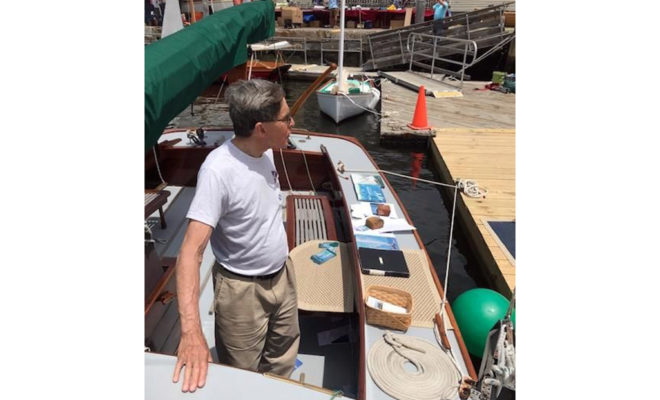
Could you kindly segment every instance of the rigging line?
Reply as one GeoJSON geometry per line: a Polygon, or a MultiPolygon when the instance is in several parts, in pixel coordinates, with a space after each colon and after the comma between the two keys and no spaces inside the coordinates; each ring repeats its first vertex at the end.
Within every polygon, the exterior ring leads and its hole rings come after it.
{"type": "Polygon", "coordinates": [[[310,184],[315,195],[316,195],[316,191],[314,187],[310,173],[307,162],[304,150],[300,152],[302,153],[305,165],[307,174],[310,182],[310,184]]]}
{"type": "Polygon", "coordinates": [[[155,162],[158,174],[160,178],[161,182],[161,183],[165,184],[166,183],[163,178],[161,172],[158,161],[158,156],[157,158],[156,150],[155,146],[152,148],[154,155],[155,162]]]}
{"type": "Polygon", "coordinates": [[[338,93],[344,96],[352,103],[359,108],[372,113],[378,117],[379,118],[379,122],[382,118],[382,114],[380,114],[377,112],[362,106],[354,102],[347,94],[343,93],[338,93]]]}
{"type": "Polygon", "coordinates": [[[378,170],[355,170],[343,169],[339,171],[341,173],[346,172],[363,173],[367,173],[380,172],[400,177],[432,184],[453,188],[457,188],[457,186],[443,183],[435,181],[428,180],[420,178],[416,178],[406,175],[396,173],[391,171],[376,169],[378,170]]]}
{"type": "Polygon", "coordinates": [[[443,318],[445,310],[448,286],[449,274],[450,261],[452,242],[454,222],[456,203],[457,195],[458,191],[458,187],[455,187],[454,194],[452,210],[450,227],[448,248],[446,268],[445,278],[444,283],[444,290],[442,303],[442,307],[440,313],[440,318],[443,318]]]}
{"type": "MultiPolygon", "coordinates": [[[[463,375],[463,372],[453,354],[453,351],[450,349],[446,349],[441,345],[442,350],[447,354],[455,367],[461,376],[463,375]]],[[[442,340],[440,336],[439,329],[437,325],[438,324],[434,324],[433,329],[434,334],[439,344],[442,344],[442,340]]]]}
{"type": "Polygon", "coordinates": [[[289,187],[289,191],[292,191],[292,187],[290,182],[288,172],[285,163],[282,150],[280,147],[279,151],[281,158],[282,163],[284,170],[286,179],[289,187]]]}
{"type": "Polygon", "coordinates": [[[512,293],[512,295],[508,309],[505,315],[504,319],[510,319],[514,306],[515,300],[515,286],[512,293]]]}

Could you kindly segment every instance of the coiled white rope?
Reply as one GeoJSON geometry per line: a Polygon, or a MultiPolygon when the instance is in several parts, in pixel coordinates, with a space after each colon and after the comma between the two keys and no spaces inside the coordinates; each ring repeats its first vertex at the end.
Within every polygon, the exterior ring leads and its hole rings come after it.
{"type": "Polygon", "coordinates": [[[463,191],[467,196],[475,198],[481,198],[481,197],[485,198],[488,190],[481,190],[475,180],[465,179],[460,179],[460,177],[457,181],[457,185],[458,189],[463,191]]]}
{"type": "Polygon", "coordinates": [[[454,366],[448,355],[436,346],[422,339],[403,335],[393,334],[387,330],[382,338],[371,347],[368,356],[368,367],[370,375],[378,387],[390,396],[400,400],[427,400],[452,399],[457,396],[461,380],[461,375],[454,366]],[[410,362],[417,370],[411,371],[404,366],[410,362]]]}

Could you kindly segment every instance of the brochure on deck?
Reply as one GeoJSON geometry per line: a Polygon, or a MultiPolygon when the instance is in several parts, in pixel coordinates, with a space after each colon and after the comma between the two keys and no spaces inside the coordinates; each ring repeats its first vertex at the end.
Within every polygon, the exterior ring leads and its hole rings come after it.
{"type": "Polygon", "coordinates": [[[386,250],[399,250],[399,246],[396,237],[392,234],[386,234],[386,233],[374,235],[375,234],[361,233],[356,233],[355,235],[357,247],[359,248],[363,247],[368,248],[386,250]]]}
{"type": "Polygon", "coordinates": [[[384,188],[384,183],[379,175],[369,174],[351,174],[351,178],[353,182],[356,194],[359,201],[375,202],[382,203],[386,201],[382,188],[384,188]]]}

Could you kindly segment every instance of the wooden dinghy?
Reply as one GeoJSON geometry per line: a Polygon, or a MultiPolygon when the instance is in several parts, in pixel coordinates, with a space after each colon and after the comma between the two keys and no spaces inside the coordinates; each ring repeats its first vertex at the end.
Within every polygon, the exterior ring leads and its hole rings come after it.
{"type": "MultiPolygon", "coordinates": [[[[349,171],[365,171],[379,177],[383,183],[382,192],[395,214],[412,226],[411,221],[402,203],[386,178],[361,144],[352,137],[314,133],[294,129],[289,141],[296,147],[273,152],[283,195],[282,214],[288,237],[290,250],[288,262],[295,268],[298,284],[301,343],[298,358],[300,364],[288,379],[239,369],[214,362],[209,367],[206,386],[191,394],[181,392],[181,383],[171,383],[176,359],[175,353],[180,337],[173,263],[167,262],[177,256],[187,224],[185,215],[195,190],[197,172],[207,154],[233,136],[231,129],[204,129],[203,142],[191,140],[186,130],[167,130],[161,137],[157,146],[157,158],[147,156],[146,181],[162,178],[170,184],[166,189],[171,192],[165,214],[167,225],[163,228],[156,217],[152,217],[151,231],[155,252],[150,263],[163,266],[160,272],[151,285],[156,288],[145,296],[145,398],[150,399],[171,399],[183,397],[212,398],[326,399],[341,393],[343,398],[365,399],[392,399],[382,384],[375,380],[370,351],[381,345],[387,330],[404,340],[421,340],[438,350],[442,348],[434,330],[443,325],[442,341],[451,349],[456,365],[448,365],[445,372],[477,378],[449,304],[444,305],[444,318],[435,318],[442,309],[443,289],[421,239],[415,229],[393,233],[404,255],[410,274],[408,278],[362,274],[364,260],[356,245],[356,219],[352,217],[350,206],[359,202],[349,171]],[[409,327],[404,331],[373,325],[365,301],[368,291],[376,287],[385,287],[410,293],[413,311],[408,315],[409,327]],[[311,262],[310,255],[319,250],[319,242],[338,241],[337,256],[320,266],[311,262]]],[[[200,312],[203,332],[215,358],[214,340],[213,290],[211,271],[214,260],[210,247],[206,249],[200,271],[200,312]]],[[[449,398],[458,399],[458,382],[452,382],[456,386],[449,398]]]]}

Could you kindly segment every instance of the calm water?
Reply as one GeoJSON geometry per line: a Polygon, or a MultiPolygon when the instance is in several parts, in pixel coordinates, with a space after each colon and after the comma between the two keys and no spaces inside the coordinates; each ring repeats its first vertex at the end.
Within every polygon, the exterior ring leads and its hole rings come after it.
{"type": "MultiPolygon", "coordinates": [[[[344,121],[338,125],[319,110],[315,95],[313,93],[295,116],[296,127],[318,132],[330,133],[355,137],[361,142],[381,169],[412,176],[417,172],[422,179],[437,180],[432,171],[428,169],[428,154],[425,148],[387,148],[379,145],[379,121],[377,115],[366,113],[344,121]]],[[[387,177],[405,206],[427,249],[441,281],[444,282],[450,221],[451,203],[448,210],[436,186],[418,182],[415,184],[410,180],[389,175],[387,177]]],[[[460,231],[455,226],[451,254],[448,296],[450,301],[465,291],[477,287],[488,287],[471,259],[460,231]]],[[[288,104],[292,105],[299,96],[312,83],[304,81],[285,81],[283,85],[286,91],[288,104]]]]}

